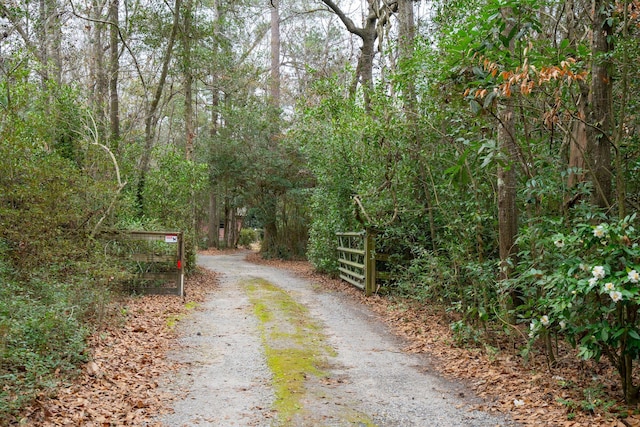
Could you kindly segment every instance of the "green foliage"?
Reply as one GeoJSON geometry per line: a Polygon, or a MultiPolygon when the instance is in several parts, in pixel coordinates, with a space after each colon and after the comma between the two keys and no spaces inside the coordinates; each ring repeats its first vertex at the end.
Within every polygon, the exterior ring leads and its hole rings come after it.
{"type": "MultiPolygon", "coordinates": [[[[207,165],[195,163],[174,152],[159,152],[158,165],[148,173],[144,189],[145,213],[146,218],[150,218],[156,227],[161,227],[169,231],[176,230],[185,232],[185,265],[188,272],[194,271],[196,264],[196,244],[194,222],[193,202],[196,194],[204,189],[207,181],[207,165]]],[[[149,221],[143,221],[142,229],[150,229],[149,221]]]]}
{"type": "Polygon", "coordinates": [[[254,229],[248,228],[244,228],[240,230],[240,235],[238,245],[242,247],[248,248],[254,243],[258,241],[258,232],[254,229]]]}
{"type": "Polygon", "coordinates": [[[604,354],[620,372],[624,393],[627,398],[634,398],[627,394],[632,388],[626,360],[637,358],[640,353],[640,322],[637,315],[640,301],[640,275],[640,237],[634,225],[635,215],[616,221],[607,222],[602,216],[591,215],[586,218],[589,222],[576,221],[570,229],[565,229],[559,221],[553,227],[547,226],[538,229],[539,236],[529,240],[521,239],[520,246],[531,248],[520,253],[518,268],[520,275],[508,284],[518,287],[526,303],[518,309],[521,316],[530,321],[530,337],[534,339],[548,331],[562,334],[579,349],[579,356],[585,359],[599,359],[604,354]]]}
{"type": "Polygon", "coordinates": [[[87,307],[78,307],[70,297],[75,294],[72,285],[57,283],[34,281],[25,286],[9,282],[0,289],[0,325],[2,325],[2,351],[0,359],[0,378],[4,386],[0,393],[0,414],[10,414],[32,399],[42,390],[56,385],[61,376],[74,371],[79,363],[86,360],[84,339],[87,331],[86,327],[81,324],[79,314],[73,310],[81,311],[87,307]]]}
{"type": "Polygon", "coordinates": [[[8,420],[34,398],[74,373],[78,365],[86,360],[85,339],[88,332],[104,320],[111,296],[110,279],[120,271],[116,261],[106,259],[98,246],[88,237],[111,198],[109,191],[113,189],[112,165],[101,150],[95,150],[86,141],[82,124],[84,110],[75,100],[76,92],[68,87],[49,87],[45,92],[20,75],[21,69],[16,69],[16,80],[0,82],[0,91],[7,96],[7,102],[0,103],[0,156],[3,160],[3,172],[0,176],[0,226],[3,232],[0,242],[0,356],[0,419],[8,420]]]}
{"type": "Polygon", "coordinates": [[[616,402],[608,399],[602,389],[602,384],[598,383],[582,391],[583,399],[578,401],[571,399],[558,398],[557,401],[566,406],[569,411],[567,418],[572,420],[575,416],[575,411],[579,409],[590,414],[602,413],[609,414],[610,409],[615,406],[616,402]]]}

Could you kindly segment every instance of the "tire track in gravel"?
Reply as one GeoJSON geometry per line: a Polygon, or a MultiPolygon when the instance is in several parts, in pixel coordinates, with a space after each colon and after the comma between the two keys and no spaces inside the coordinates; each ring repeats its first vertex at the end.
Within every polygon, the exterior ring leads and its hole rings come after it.
{"type": "MultiPolygon", "coordinates": [[[[284,426],[288,427],[335,426],[425,427],[430,426],[509,426],[516,425],[506,418],[469,409],[474,402],[464,385],[450,382],[428,372],[429,361],[423,356],[401,353],[402,342],[390,333],[382,322],[366,308],[335,293],[319,289],[312,283],[283,270],[244,261],[246,252],[218,255],[199,255],[198,264],[222,274],[220,288],[212,293],[202,309],[183,321],[180,327],[182,350],[172,356],[187,363],[184,369],[165,381],[164,390],[179,396],[173,404],[174,413],[161,419],[167,426],[284,426]],[[324,355],[320,375],[305,375],[303,395],[296,397],[295,411],[283,420],[274,409],[278,407],[277,379],[267,363],[264,327],[255,309],[259,294],[247,287],[257,280],[265,281],[302,306],[313,323],[321,326],[323,341],[334,350],[324,355]]],[[[259,304],[266,307],[274,305],[267,299],[260,299],[259,304]]],[[[283,324],[281,330],[291,329],[293,325],[283,324]]]]}

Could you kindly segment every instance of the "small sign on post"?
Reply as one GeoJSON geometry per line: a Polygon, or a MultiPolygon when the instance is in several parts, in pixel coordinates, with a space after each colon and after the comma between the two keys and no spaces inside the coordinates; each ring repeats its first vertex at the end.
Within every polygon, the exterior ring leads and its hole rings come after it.
{"type": "Polygon", "coordinates": [[[171,234],[173,235],[165,235],[165,243],[178,243],[178,237],[179,236],[171,234]]]}

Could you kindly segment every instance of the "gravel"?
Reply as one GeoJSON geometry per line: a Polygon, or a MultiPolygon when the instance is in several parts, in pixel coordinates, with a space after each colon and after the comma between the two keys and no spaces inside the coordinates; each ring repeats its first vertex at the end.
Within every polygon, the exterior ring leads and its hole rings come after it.
{"type": "Polygon", "coordinates": [[[182,350],[172,356],[187,364],[175,377],[165,379],[163,389],[178,396],[172,408],[176,411],[160,420],[169,426],[274,426],[282,424],[273,410],[274,393],[270,386],[271,374],[265,360],[258,325],[243,285],[251,279],[264,279],[286,291],[293,298],[307,307],[314,320],[323,326],[327,342],[336,352],[323,370],[329,374],[325,381],[309,380],[303,402],[305,413],[312,414],[284,424],[292,426],[363,426],[370,425],[395,427],[424,426],[515,426],[513,422],[503,416],[472,410],[471,406],[480,402],[465,385],[446,380],[431,371],[429,361],[424,355],[406,354],[400,350],[404,345],[378,318],[365,307],[336,293],[322,290],[310,282],[283,270],[244,261],[245,252],[220,255],[199,255],[198,264],[222,274],[221,286],[210,297],[204,307],[183,321],[180,327],[182,350]]]}

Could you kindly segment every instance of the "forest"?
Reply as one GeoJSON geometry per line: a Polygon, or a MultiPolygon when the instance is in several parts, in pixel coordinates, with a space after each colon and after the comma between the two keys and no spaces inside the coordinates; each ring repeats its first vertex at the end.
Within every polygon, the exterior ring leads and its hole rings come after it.
{"type": "Polygon", "coordinates": [[[640,135],[638,111],[640,85],[640,4],[639,0],[103,0],[8,0],[0,3],[0,416],[14,413],[86,360],[86,336],[101,326],[121,292],[128,273],[106,253],[99,235],[108,230],[182,230],[186,236],[187,270],[194,270],[197,249],[235,247],[259,233],[263,258],[308,259],[319,273],[337,274],[336,232],[363,230],[376,235],[378,250],[387,254],[390,279],[379,292],[442,308],[456,319],[450,326],[463,345],[480,345],[492,335],[523,335],[519,350],[523,358],[541,354],[553,367],[562,342],[574,347],[576,359],[606,360],[618,373],[620,398],[631,404],[639,399],[640,309],[640,135]]]}

